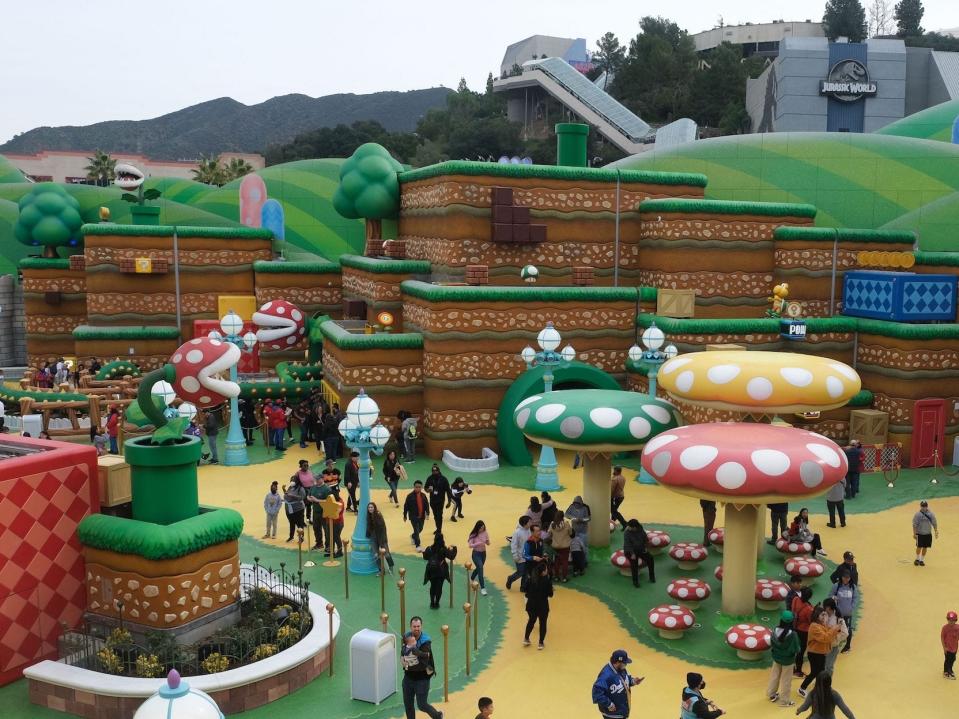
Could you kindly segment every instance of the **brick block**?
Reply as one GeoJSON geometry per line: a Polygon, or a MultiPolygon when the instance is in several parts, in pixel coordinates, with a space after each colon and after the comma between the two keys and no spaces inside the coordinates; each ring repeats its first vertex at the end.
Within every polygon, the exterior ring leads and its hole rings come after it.
{"type": "Polygon", "coordinates": [[[379,239],[367,239],[366,242],[364,255],[368,257],[378,257],[383,255],[383,240],[379,239]]]}
{"type": "Polygon", "coordinates": [[[573,284],[579,286],[588,286],[594,284],[594,271],[592,267],[585,266],[573,267],[573,284]]]}
{"type": "Polygon", "coordinates": [[[492,187],[492,205],[500,205],[511,206],[513,203],[513,192],[512,188],[504,187],[492,187]]]}
{"type": "Polygon", "coordinates": [[[539,243],[546,241],[546,225],[540,224],[529,224],[530,232],[530,242],[539,243]]]}
{"type": "Polygon", "coordinates": [[[69,259],[70,261],[70,270],[77,271],[85,271],[85,255],[71,255],[69,259]]]}
{"type": "Polygon", "coordinates": [[[494,223],[509,224],[513,223],[513,207],[506,205],[494,205],[492,208],[492,220],[494,223]]]}
{"type": "Polygon", "coordinates": [[[509,243],[513,242],[513,232],[514,226],[511,224],[494,223],[491,225],[492,229],[492,241],[500,243],[509,243]]]}
{"type": "Polygon", "coordinates": [[[526,243],[530,242],[530,224],[513,224],[513,242],[518,243],[526,243]]]}
{"type": "Polygon", "coordinates": [[[488,279],[489,275],[488,266],[484,265],[467,265],[466,282],[469,285],[479,285],[488,284],[488,279]]]}
{"type": "Polygon", "coordinates": [[[514,206],[512,209],[512,220],[514,224],[530,224],[530,209],[527,207],[522,207],[514,206]]]}
{"type": "Polygon", "coordinates": [[[387,257],[398,259],[406,259],[407,253],[406,240],[393,240],[387,243],[384,243],[384,251],[387,257]]]}

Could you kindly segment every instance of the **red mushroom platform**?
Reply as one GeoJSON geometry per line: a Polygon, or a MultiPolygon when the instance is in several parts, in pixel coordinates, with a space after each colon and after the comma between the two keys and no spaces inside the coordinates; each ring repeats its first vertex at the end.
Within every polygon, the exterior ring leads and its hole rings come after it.
{"type": "Polygon", "coordinates": [[[785,571],[791,576],[800,576],[803,580],[803,584],[808,585],[815,579],[823,575],[824,571],[824,565],[816,559],[810,557],[794,556],[785,560],[784,565],[785,571]]]}
{"type": "Polygon", "coordinates": [[[714,571],[714,575],[721,583],[723,580],[723,565],[719,564],[714,571]]]}
{"type": "Polygon", "coordinates": [[[666,639],[680,639],[686,630],[692,627],[695,621],[695,615],[690,609],[676,604],[671,605],[662,605],[655,607],[649,611],[648,616],[649,623],[658,630],[659,635],[666,639]]]}
{"type": "Polygon", "coordinates": [[[671,543],[671,536],[666,532],[661,530],[649,529],[646,532],[648,541],[647,548],[651,555],[659,555],[668,548],[671,543]]]}
{"type": "Polygon", "coordinates": [[[678,566],[682,569],[689,570],[693,570],[698,568],[700,563],[704,561],[708,556],[708,550],[702,545],[697,543],[681,542],[674,545],[670,548],[668,553],[671,558],[677,561],[678,566]]]}
{"type": "MultiPolygon", "coordinates": [[[[622,575],[631,577],[631,568],[630,563],[624,552],[620,549],[612,553],[610,560],[611,563],[622,575]]],[[[639,558],[638,563],[639,568],[643,568],[645,564],[641,557],[639,558]]]]}
{"type": "Polygon", "coordinates": [[[813,550],[811,543],[794,540],[790,540],[784,537],[780,537],[776,542],[775,547],[780,553],[788,555],[809,555],[813,550]]]}
{"type": "Polygon", "coordinates": [[[725,533],[722,527],[711,529],[707,534],[707,538],[711,546],[714,546],[719,553],[723,553],[724,545],[725,533]]]}
{"type": "Polygon", "coordinates": [[[697,609],[700,602],[708,598],[711,593],[711,588],[709,584],[704,581],[697,578],[680,578],[672,581],[668,584],[666,589],[668,596],[676,600],[681,604],[691,609],[697,609]]]}
{"type": "Polygon", "coordinates": [[[763,625],[742,623],[733,626],[726,632],[725,637],[727,644],[736,650],[738,657],[748,661],[758,661],[764,652],[771,648],[771,631],[763,625]]]}
{"type": "Polygon", "coordinates": [[[783,603],[787,596],[789,591],[789,587],[786,583],[779,580],[761,578],[756,581],[756,598],[758,607],[765,610],[773,610],[785,607],[783,603]]]}

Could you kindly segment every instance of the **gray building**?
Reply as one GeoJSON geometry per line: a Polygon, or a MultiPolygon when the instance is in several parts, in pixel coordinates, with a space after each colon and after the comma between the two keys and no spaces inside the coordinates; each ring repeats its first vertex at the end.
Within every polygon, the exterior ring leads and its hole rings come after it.
{"type": "Polygon", "coordinates": [[[755,55],[773,58],[779,54],[781,44],[787,38],[815,37],[824,38],[824,33],[821,22],[803,21],[788,21],[779,20],[768,23],[748,23],[741,25],[725,25],[691,35],[698,53],[710,50],[725,42],[741,47],[744,57],[755,55]]]}
{"type": "Polygon", "coordinates": [[[829,42],[824,38],[788,38],[783,41],[779,56],[758,79],[748,80],[746,102],[753,132],[815,131],[820,132],[873,132],[907,115],[959,96],[959,54],[938,52],[923,48],[906,48],[901,39],[870,39],[863,43],[829,42]]]}

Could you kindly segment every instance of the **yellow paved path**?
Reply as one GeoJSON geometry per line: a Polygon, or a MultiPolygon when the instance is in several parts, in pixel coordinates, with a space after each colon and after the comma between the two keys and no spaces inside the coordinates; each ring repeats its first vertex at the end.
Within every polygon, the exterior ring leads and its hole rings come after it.
{"type": "MultiPolygon", "coordinates": [[[[947,609],[959,608],[959,576],[956,572],[959,535],[950,518],[959,517],[959,499],[937,500],[933,508],[941,522],[942,538],[935,544],[927,568],[914,568],[910,522],[916,507],[909,505],[870,515],[851,515],[846,530],[823,529],[825,548],[838,562],[844,549],[855,550],[864,589],[863,617],[856,629],[853,651],[839,657],[834,684],[860,719],[915,717],[942,719],[959,716],[959,683],[941,679],[942,655],[937,635],[947,609]]],[[[597,717],[589,696],[591,683],[613,648],[624,648],[636,659],[631,671],[647,679],[633,694],[634,717],[675,719],[686,671],[699,670],[708,678],[708,695],[734,717],[794,716],[792,711],[773,707],[763,698],[767,669],[700,669],[650,649],[628,636],[611,611],[598,600],[560,585],[552,602],[546,651],[521,646],[525,615],[523,598],[515,588],[509,595],[509,615],[502,644],[487,668],[465,690],[452,694],[445,709],[448,719],[475,716],[478,696],[493,696],[501,719],[523,715],[534,706],[537,715],[553,717],[597,717]]],[[[258,539],[263,533],[262,500],[271,479],[288,480],[300,458],[319,459],[314,451],[291,449],[286,460],[244,468],[203,467],[200,474],[201,502],[235,508],[245,516],[247,534],[258,539]]],[[[510,570],[498,554],[533,492],[479,485],[465,503],[466,521],[444,524],[448,542],[465,547],[466,535],[477,517],[487,522],[493,544],[486,575],[501,588],[510,570]]],[[[657,487],[628,483],[623,514],[648,524],[700,524],[698,503],[657,487]]],[[[408,554],[412,546],[400,512],[387,504],[383,480],[377,475],[373,482],[373,499],[386,514],[392,550],[408,554]]],[[[560,457],[561,482],[572,489],[554,495],[562,508],[581,490],[581,473],[572,471],[566,457],[560,457]]],[[[428,468],[427,459],[415,464],[417,476],[428,468]]],[[[352,533],[352,515],[348,515],[344,536],[352,533]]],[[[826,519],[814,516],[813,523],[820,528],[826,519]]],[[[810,506],[822,506],[822,500],[812,500],[810,506]]]]}

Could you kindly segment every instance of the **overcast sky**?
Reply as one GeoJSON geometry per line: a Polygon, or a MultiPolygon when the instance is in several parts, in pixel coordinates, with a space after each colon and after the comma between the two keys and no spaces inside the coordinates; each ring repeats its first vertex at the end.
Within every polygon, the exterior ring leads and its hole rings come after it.
{"type": "MultiPolygon", "coordinates": [[[[600,35],[611,30],[625,43],[636,34],[641,15],[661,13],[693,33],[714,27],[721,15],[725,24],[821,18],[825,0],[688,0],[651,3],[632,0],[487,0],[477,3],[443,0],[167,0],[156,2],[129,0],[23,0],[3,3],[0,13],[0,142],[40,125],[83,125],[110,119],[140,119],[158,116],[204,100],[228,96],[250,105],[281,94],[302,93],[315,97],[332,93],[412,89],[444,85],[453,88],[462,76],[474,88],[481,88],[489,71],[497,74],[506,45],[533,34],[585,37],[591,50],[600,35]]],[[[937,29],[959,27],[959,1],[925,0],[924,28],[937,29]]]]}

